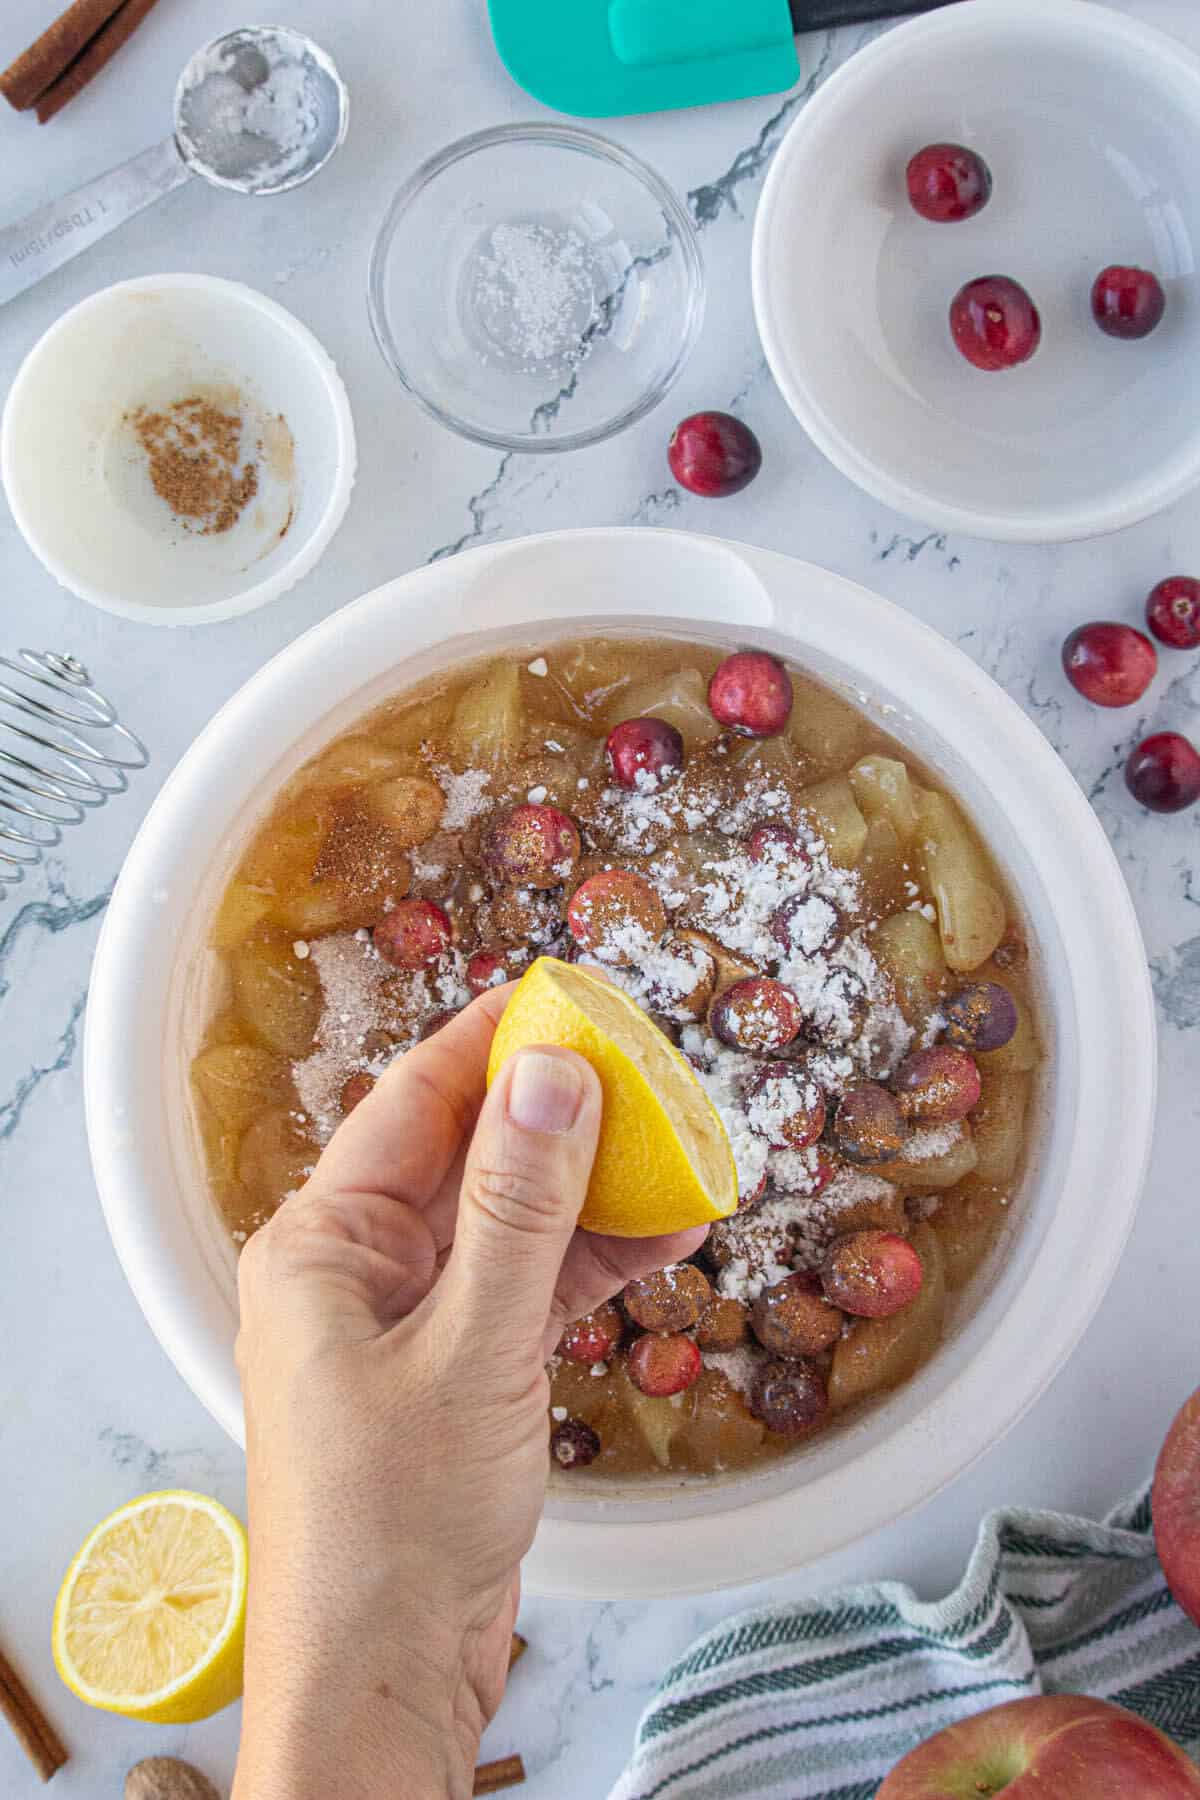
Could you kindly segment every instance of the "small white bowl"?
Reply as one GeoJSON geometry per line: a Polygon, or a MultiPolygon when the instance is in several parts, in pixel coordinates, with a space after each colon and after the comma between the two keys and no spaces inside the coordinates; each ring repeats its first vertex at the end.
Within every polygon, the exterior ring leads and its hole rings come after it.
{"type": "Polygon", "coordinates": [[[796,1455],[755,1470],[706,1479],[588,1480],[586,1470],[555,1481],[524,1575],[528,1590],[583,1599],[703,1590],[768,1576],[831,1551],[928,1499],[1001,1436],[1043,1390],[1074,1346],[1108,1285],[1130,1228],[1151,1141],[1156,1063],[1150,978],[1133,908],[1108,840],[1078,786],[1037,728],[979,667],[908,614],[838,576],[778,554],[676,532],[610,528],[562,532],[484,547],[412,572],[327,619],[262,668],[213,720],[172,773],[131,850],[105,917],[89,996],[84,1075],[92,1162],[115,1248],[149,1323],[191,1389],[239,1442],[245,1432],[234,1349],[238,1324],[235,1249],[211,1199],[189,1095],[188,1067],[209,1014],[215,960],[206,940],[224,882],[282,786],[311,755],[392,693],[479,656],[569,637],[670,632],[707,641],[753,643],[795,659],[863,705],[962,795],[1011,880],[1028,920],[1044,994],[1051,1053],[1033,1152],[1004,1246],[953,1310],[942,1349],[909,1384],[796,1455]]]}
{"type": "Polygon", "coordinates": [[[121,282],[79,303],[46,332],[23,362],[9,393],[0,427],[0,473],[15,520],[34,554],[64,587],[107,611],[146,623],[178,625],[220,621],[255,609],[289,589],[314,566],[345,516],[354,479],[357,456],[349,402],[333,362],[309,330],[277,303],[244,285],[204,275],[168,274],[121,282]],[[230,530],[209,535],[186,529],[155,492],[130,418],[140,408],[153,411],[198,392],[241,412],[244,452],[253,438],[263,439],[258,491],[230,530]]]}
{"type": "Polygon", "coordinates": [[[1200,481],[1200,289],[1200,59],[1175,41],[1092,0],[971,0],[906,22],[851,58],[802,110],[777,153],[760,200],[754,233],[753,286],[759,332],[776,382],[808,435],[841,471],[882,502],[936,525],[995,539],[1044,541],[1080,538],[1126,526],[1170,504],[1200,481]],[[1042,314],[1042,343],[1030,362],[1002,374],[978,372],[952,347],[947,318],[950,299],[966,280],[997,272],[1025,284],[1042,314]],[[976,148],[995,177],[991,200],[975,218],[954,225],[924,222],[906,200],[905,163],[925,143],[949,140],[976,148]],[[1088,297],[1095,274],[1113,262],[1151,267],[1167,289],[1167,315],[1153,335],[1136,343],[1110,340],[1093,324],[1088,297]]]}

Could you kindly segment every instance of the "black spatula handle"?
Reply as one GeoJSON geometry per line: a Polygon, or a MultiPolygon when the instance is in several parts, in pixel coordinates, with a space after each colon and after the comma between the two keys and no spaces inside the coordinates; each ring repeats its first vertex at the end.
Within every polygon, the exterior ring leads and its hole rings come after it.
{"type": "Polygon", "coordinates": [[[789,0],[793,29],[797,33],[889,18],[930,10],[948,4],[951,0],[789,0]]]}

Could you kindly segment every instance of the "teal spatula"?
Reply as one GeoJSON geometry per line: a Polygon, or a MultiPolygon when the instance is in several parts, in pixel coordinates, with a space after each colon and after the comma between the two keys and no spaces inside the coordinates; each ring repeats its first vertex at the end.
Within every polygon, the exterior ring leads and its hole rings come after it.
{"type": "Polygon", "coordinates": [[[795,33],[931,9],[947,0],[488,0],[496,48],[514,80],[541,103],[574,115],[597,117],[657,111],[748,97],[788,89],[800,76],[795,33]]]}

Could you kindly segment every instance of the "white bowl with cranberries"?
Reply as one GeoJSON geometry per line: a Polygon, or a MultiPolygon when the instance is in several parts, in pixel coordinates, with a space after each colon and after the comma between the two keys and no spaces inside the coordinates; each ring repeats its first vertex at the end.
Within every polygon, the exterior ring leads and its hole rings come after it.
{"type": "Polygon", "coordinates": [[[1154,1016],[1137,921],[1109,845],[1077,787],[1035,727],[973,663],[910,616],[842,578],[780,555],[681,533],[601,529],[558,533],[481,549],[390,582],[307,634],[256,675],[202,734],[166,784],[130,853],[107,916],[92,981],[85,1066],[89,1135],[100,1194],[116,1249],[152,1329],[197,1396],[239,1442],[244,1430],[235,1362],[237,1253],[211,1194],[189,1100],[189,1065],[209,1013],[210,928],[230,876],[289,778],[389,697],[484,657],[588,637],[685,637],[712,649],[765,651],[833,688],[885,730],[968,809],[1019,906],[1036,958],[1047,1060],[1033,1145],[1000,1261],[949,1321],[941,1348],[903,1387],[855,1412],[847,1424],[768,1462],[718,1475],[594,1479],[588,1468],[556,1471],[525,1579],[533,1591],[583,1597],[680,1592],[749,1581],[807,1562],[921,1504],[999,1438],[1040,1393],[1073,1348],[1112,1276],[1130,1227],[1148,1153],[1154,1101],[1154,1016]]]}
{"type": "Polygon", "coordinates": [[[757,322],[770,366],[791,409],[821,451],[860,487],[901,512],[984,538],[1038,542],[1082,538],[1126,526],[1167,506],[1200,481],[1200,304],[1200,58],[1137,19],[1086,0],[973,0],[910,19],[853,56],[801,110],[772,162],[756,216],[752,271],[757,322]]]}

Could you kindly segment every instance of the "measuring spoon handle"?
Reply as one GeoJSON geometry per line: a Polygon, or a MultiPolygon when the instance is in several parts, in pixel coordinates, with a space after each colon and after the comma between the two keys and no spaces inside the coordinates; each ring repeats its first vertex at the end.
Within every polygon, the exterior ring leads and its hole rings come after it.
{"type": "Polygon", "coordinates": [[[58,199],[53,200],[0,231],[0,306],[28,289],[138,213],[190,178],[191,172],[180,155],[173,138],[168,138],[58,199]]]}

